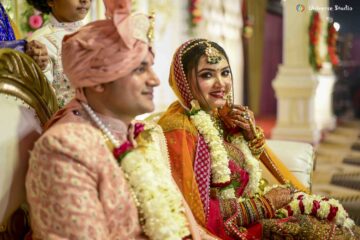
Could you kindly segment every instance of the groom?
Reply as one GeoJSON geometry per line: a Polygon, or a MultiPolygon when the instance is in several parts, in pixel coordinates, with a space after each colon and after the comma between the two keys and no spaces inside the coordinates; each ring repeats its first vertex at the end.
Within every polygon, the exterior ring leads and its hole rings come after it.
{"type": "Polygon", "coordinates": [[[26,182],[27,195],[30,208],[30,216],[34,239],[201,239],[214,239],[198,228],[193,216],[172,178],[167,157],[161,128],[154,124],[133,123],[134,116],[154,110],[153,89],[159,85],[159,80],[152,69],[154,55],[149,43],[153,29],[150,17],[140,14],[130,14],[130,1],[105,1],[108,19],[94,22],[82,27],[79,31],[65,37],[63,43],[62,57],[64,70],[76,90],[76,97],[54,116],[47,126],[48,130],[44,134],[36,143],[30,159],[26,182]]]}

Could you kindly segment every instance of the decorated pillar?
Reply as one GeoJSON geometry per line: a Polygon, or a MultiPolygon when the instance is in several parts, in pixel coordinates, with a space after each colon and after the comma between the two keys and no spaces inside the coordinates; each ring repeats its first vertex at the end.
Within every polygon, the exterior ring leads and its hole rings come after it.
{"type": "Polygon", "coordinates": [[[332,24],[333,24],[332,19],[329,18],[329,11],[331,11],[329,5],[329,0],[311,0],[311,9],[317,10],[320,16],[321,22],[321,32],[319,44],[319,53],[322,63],[322,67],[316,74],[318,85],[315,96],[315,120],[318,128],[322,131],[331,130],[335,128],[336,124],[336,118],[333,112],[332,103],[332,93],[336,79],[333,70],[333,66],[338,64],[338,60],[336,54],[336,37],[337,33],[332,24]]]}
{"type": "Polygon", "coordinates": [[[284,25],[283,30],[283,62],[280,66],[276,77],[273,83],[277,99],[277,118],[276,125],[272,132],[272,138],[279,139],[286,139],[304,141],[313,143],[317,143],[320,138],[320,131],[317,126],[315,119],[315,97],[318,81],[314,70],[309,63],[309,37],[308,32],[310,20],[309,0],[297,1],[287,0],[283,0],[283,21],[284,25]]]}

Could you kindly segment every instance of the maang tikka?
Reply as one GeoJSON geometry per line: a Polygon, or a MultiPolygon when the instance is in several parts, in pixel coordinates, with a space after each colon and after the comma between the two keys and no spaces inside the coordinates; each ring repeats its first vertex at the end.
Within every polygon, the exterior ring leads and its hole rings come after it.
{"type": "Polygon", "coordinates": [[[220,62],[222,58],[222,57],[219,51],[215,48],[208,42],[206,40],[205,45],[206,45],[205,54],[207,57],[207,62],[211,64],[216,64],[220,62]]]}

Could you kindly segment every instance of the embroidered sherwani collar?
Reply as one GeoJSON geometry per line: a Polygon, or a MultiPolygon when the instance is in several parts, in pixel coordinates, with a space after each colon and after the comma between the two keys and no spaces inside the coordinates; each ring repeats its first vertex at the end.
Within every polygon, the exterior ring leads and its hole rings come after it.
{"type": "Polygon", "coordinates": [[[79,28],[84,25],[84,21],[83,20],[74,22],[59,22],[52,13],[51,15],[50,13],[49,17],[49,21],[52,27],[57,28],[58,28],[70,31],[75,31],[79,28]]]}

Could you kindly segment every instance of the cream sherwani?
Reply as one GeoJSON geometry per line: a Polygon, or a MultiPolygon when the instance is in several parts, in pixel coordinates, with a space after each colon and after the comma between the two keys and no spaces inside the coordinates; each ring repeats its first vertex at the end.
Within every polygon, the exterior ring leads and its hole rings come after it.
{"type": "MultiPolygon", "coordinates": [[[[27,196],[30,208],[30,216],[33,233],[32,239],[97,239],[101,240],[110,239],[147,239],[143,232],[139,221],[138,210],[123,172],[107,146],[103,135],[97,128],[93,126],[84,110],[80,109],[69,113],[46,132],[36,143],[31,155],[26,181],[27,196]]],[[[115,137],[121,141],[125,140],[127,133],[127,126],[120,120],[99,116],[115,137]]],[[[192,239],[214,239],[198,227],[190,210],[184,199],[185,212],[192,235],[192,239]]]]}

